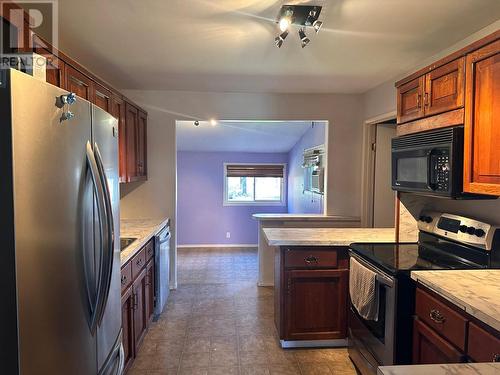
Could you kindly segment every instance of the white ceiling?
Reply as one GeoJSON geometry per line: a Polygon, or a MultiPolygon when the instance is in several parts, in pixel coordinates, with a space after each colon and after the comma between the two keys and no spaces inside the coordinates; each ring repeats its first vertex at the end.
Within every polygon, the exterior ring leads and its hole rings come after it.
{"type": "Polygon", "coordinates": [[[329,92],[360,93],[408,71],[429,57],[478,30],[500,19],[500,0],[341,0],[289,1],[285,3],[310,3],[324,6],[320,19],[324,21],[323,28],[318,35],[311,35],[311,44],[301,50],[296,32],[290,33],[282,49],[275,48],[273,40],[278,30],[274,20],[283,1],[269,0],[64,0],[59,2],[60,48],[102,77],[120,88],[213,91],[296,92],[329,92]]]}
{"type": "Polygon", "coordinates": [[[313,122],[295,121],[286,122],[282,121],[218,121],[216,125],[212,126],[209,121],[200,121],[199,126],[195,126],[193,121],[177,121],[176,137],[177,149],[181,151],[214,151],[237,152],[288,152],[311,126],[313,122]]]}

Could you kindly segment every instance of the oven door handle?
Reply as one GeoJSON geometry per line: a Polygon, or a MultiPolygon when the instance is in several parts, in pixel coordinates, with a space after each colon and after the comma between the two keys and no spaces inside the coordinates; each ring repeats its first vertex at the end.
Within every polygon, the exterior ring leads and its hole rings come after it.
{"type": "Polygon", "coordinates": [[[377,274],[376,277],[377,281],[382,284],[390,288],[394,286],[394,279],[382,272],[382,271],[375,268],[370,265],[365,261],[358,256],[354,254],[353,250],[349,250],[350,256],[351,256],[357,261],[367,268],[373,272],[377,274]]]}

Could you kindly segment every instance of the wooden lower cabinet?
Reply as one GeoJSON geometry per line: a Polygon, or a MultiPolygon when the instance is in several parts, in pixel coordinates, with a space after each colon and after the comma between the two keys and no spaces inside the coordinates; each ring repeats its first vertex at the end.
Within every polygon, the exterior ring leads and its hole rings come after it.
{"type": "Polygon", "coordinates": [[[131,286],[122,295],[121,301],[122,307],[122,339],[124,351],[124,365],[125,371],[131,366],[133,359],[135,355],[134,332],[134,324],[133,291],[131,286]]]}
{"type": "Polygon", "coordinates": [[[347,335],[348,281],[348,256],[347,249],[341,247],[325,248],[318,247],[312,248],[296,247],[298,248],[281,248],[276,250],[275,269],[275,321],[279,334],[280,340],[289,341],[312,340],[326,340],[345,339],[347,335]]]}
{"type": "Polygon", "coordinates": [[[155,293],[155,282],[154,261],[150,260],[146,266],[146,283],[145,296],[146,314],[146,318],[148,322],[152,322],[154,315],[155,293]]]}
{"type": "Polygon", "coordinates": [[[413,364],[430,364],[471,362],[500,362],[500,333],[469,315],[435,293],[418,284],[416,295],[416,315],[414,320],[413,339],[413,364]]]}
{"type": "Polygon", "coordinates": [[[154,241],[151,240],[128,262],[121,267],[122,279],[122,317],[123,343],[125,355],[125,369],[129,369],[134,360],[143,341],[154,315],[155,292],[154,287],[154,241]],[[153,248],[153,254],[147,263],[145,261],[149,248],[153,248]]]}
{"type": "Polygon", "coordinates": [[[293,270],[285,272],[287,288],[285,299],[285,317],[286,321],[284,339],[291,340],[341,339],[346,337],[348,271],[344,270],[293,270]]]}
{"type": "Polygon", "coordinates": [[[451,363],[457,363],[464,362],[464,355],[450,343],[428,326],[417,318],[416,318],[414,322],[413,351],[413,364],[428,364],[451,363]]]}
{"type": "Polygon", "coordinates": [[[148,325],[147,313],[146,288],[146,270],[144,269],[139,275],[133,284],[134,302],[134,333],[135,343],[136,349],[140,347],[146,333],[148,325]]]}

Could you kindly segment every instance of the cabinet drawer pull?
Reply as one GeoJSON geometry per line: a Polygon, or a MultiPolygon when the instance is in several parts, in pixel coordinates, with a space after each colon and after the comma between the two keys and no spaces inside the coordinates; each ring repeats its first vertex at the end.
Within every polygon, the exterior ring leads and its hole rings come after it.
{"type": "Polygon", "coordinates": [[[121,278],[121,284],[124,285],[125,285],[127,280],[127,276],[126,275],[122,275],[121,278]]]}
{"type": "Polygon", "coordinates": [[[432,309],[429,314],[430,319],[435,322],[439,324],[441,324],[445,322],[446,318],[441,314],[439,310],[433,309],[432,309]]]}
{"type": "Polygon", "coordinates": [[[494,354],[493,358],[493,362],[500,362],[500,354],[494,354]]]}
{"type": "Polygon", "coordinates": [[[309,256],[304,259],[307,264],[316,263],[318,263],[318,258],[314,256],[309,256]]]}
{"type": "Polygon", "coordinates": [[[141,265],[143,261],[141,257],[140,259],[138,259],[136,263],[137,265],[141,265]]]}
{"type": "Polygon", "coordinates": [[[416,105],[417,103],[417,108],[420,109],[421,107],[421,96],[419,93],[417,96],[417,101],[416,105]]]}

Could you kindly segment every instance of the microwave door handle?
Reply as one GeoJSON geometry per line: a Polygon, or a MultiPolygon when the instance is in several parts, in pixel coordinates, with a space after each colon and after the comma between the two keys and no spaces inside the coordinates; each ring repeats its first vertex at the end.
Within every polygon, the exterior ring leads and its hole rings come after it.
{"type": "Polygon", "coordinates": [[[433,157],[434,155],[432,150],[427,153],[428,172],[427,181],[427,187],[431,190],[436,190],[436,184],[437,182],[435,178],[435,174],[433,169],[434,163],[434,159],[433,157]]]}

